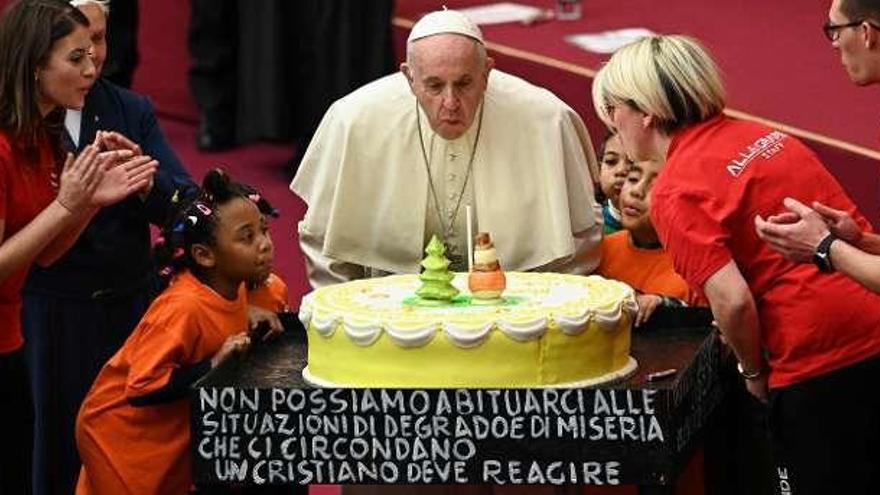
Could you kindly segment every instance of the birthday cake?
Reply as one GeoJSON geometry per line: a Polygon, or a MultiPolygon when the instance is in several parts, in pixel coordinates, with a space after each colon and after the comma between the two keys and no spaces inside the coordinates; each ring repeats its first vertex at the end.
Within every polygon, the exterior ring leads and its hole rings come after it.
{"type": "Polygon", "coordinates": [[[299,314],[308,332],[308,365],[303,372],[304,379],[317,386],[429,388],[508,388],[570,386],[590,386],[623,378],[636,370],[636,361],[629,356],[631,323],[636,309],[633,291],[627,285],[595,276],[585,277],[561,274],[508,272],[502,297],[493,292],[490,305],[468,292],[468,273],[451,274],[447,283],[458,293],[439,305],[416,294],[426,286],[424,275],[402,275],[355,281],[318,289],[304,297],[299,314]]]}

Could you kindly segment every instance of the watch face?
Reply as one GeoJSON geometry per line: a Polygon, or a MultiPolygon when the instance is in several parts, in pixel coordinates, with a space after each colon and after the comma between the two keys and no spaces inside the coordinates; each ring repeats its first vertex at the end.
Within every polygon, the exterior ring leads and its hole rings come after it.
{"type": "Polygon", "coordinates": [[[827,272],[831,271],[831,267],[829,261],[828,253],[826,252],[817,251],[814,255],[813,260],[814,264],[818,267],[820,271],[827,272]]]}

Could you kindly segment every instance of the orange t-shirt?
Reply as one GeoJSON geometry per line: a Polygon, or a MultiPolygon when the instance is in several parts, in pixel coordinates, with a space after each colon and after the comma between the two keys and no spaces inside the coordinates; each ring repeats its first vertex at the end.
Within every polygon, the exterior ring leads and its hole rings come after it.
{"type": "Polygon", "coordinates": [[[191,486],[190,431],[189,402],[185,399],[141,407],[130,406],[129,399],[142,397],[165,387],[175,369],[201,362],[213,356],[229,336],[247,329],[246,293],[243,284],[236,300],[226,300],[199,281],[190,272],[182,272],[152,304],[138,326],[122,347],[102,369],[82,405],[76,423],[76,440],[83,464],[76,494],[187,494],[191,486]]]}
{"type": "Polygon", "coordinates": [[[675,272],[671,258],[664,249],[643,249],[633,246],[629,231],[623,230],[605,237],[601,245],[602,257],[597,273],[607,278],[622,281],[641,293],[662,295],[679,299],[691,305],[705,305],[705,301],[675,272]]]}
{"type": "Polygon", "coordinates": [[[289,302],[288,288],[286,284],[280,277],[272,272],[267,279],[258,286],[248,291],[247,299],[249,304],[277,313],[289,310],[289,302]]]}

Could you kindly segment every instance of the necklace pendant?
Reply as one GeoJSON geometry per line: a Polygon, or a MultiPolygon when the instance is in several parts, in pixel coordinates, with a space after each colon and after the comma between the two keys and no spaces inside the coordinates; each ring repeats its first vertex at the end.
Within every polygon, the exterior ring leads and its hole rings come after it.
{"type": "Polygon", "coordinates": [[[466,268],[463,268],[464,258],[458,255],[452,255],[447,257],[449,258],[450,262],[449,269],[454,272],[459,272],[466,271],[466,268]]]}
{"type": "Polygon", "coordinates": [[[445,255],[450,261],[450,269],[453,271],[464,271],[465,269],[461,267],[463,267],[464,259],[463,255],[459,254],[455,246],[446,243],[446,251],[445,255]]]}
{"type": "MultiPolygon", "coordinates": [[[[448,223],[444,220],[444,212],[436,190],[429,157],[425,144],[420,115],[419,101],[415,98],[416,127],[424,165],[428,181],[429,189],[437,218],[439,229],[444,235],[443,243],[446,247],[446,255],[449,260],[453,271],[466,271],[468,267],[467,259],[462,255],[457,254],[456,249],[446,240],[453,237],[455,222],[463,199],[465,195],[473,167],[482,127],[484,105],[481,101],[475,138],[472,144],[465,174],[457,199],[452,193],[449,198],[448,223]],[[454,201],[454,208],[450,205],[454,201]]],[[[450,160],[454,161],[461,156],[456,150],[450,154],[450,160]]],[[[450,180],[455,177],[452,173],[450,180]]],[[[431,143],[433,150],[433,139],[431,143]]]]}

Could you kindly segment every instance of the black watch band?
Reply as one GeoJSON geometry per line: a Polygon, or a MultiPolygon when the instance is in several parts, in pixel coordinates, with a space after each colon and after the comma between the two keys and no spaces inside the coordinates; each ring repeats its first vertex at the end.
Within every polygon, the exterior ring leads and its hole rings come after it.
{"type": "Polygon", "coordinates": [[[822,239],[816,248],[813,257],[813,263],[817,266],[819,270],[826,273],[833,272],[834,268],[832,263],[830,249],[832,243],[838,239],[834,234],[830,233],[822,239]]]}

